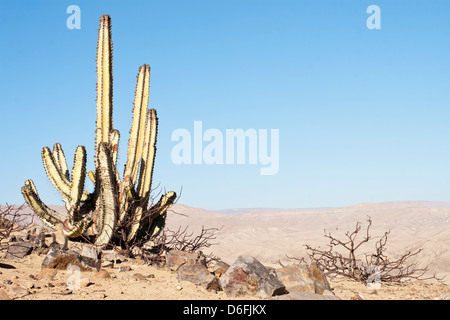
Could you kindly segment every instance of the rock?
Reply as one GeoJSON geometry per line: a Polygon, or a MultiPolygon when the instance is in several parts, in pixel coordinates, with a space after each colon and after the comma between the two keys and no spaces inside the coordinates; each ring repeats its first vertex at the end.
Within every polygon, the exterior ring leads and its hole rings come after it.
{"type": "Polygon", "coordinates": [[[315,293],[315,289],[314,282],[311,278],[310,270],[308,266],[295,264],[297,265],[289,265],[282,268],[277,269],[276,272],[277,278],[286,286],[286,290],[290,292],[296,291],[301,292],[308,292],[315,293]]]}
{"type": "Polygon", "coordinates": [[[124,272],[131,271],[131,267],[129,266],[123,266],[118,268],[118,272],[124,272]]]}
{"type": "Polygon", "coordinates": [[[0,300],[11,300],[11,299],[6,292],[2,289],[0,289],[0,300]]]}
{"type": "Polygon", "coordinates": [[[186,264],[179,267],[177,272],[179,281],[188,281],[193,283],[198,286],[201,286],[208,290],[219,290],[221,286],[217,286],[218,282],[216,278],[204,265],[200,264],[186,264]]]}
{"type": "Polygon", "coordinates": [[[170,250],[166,255],[166,264],[168,268],[172,271],[176,271],[182,266],[188,264],[193,265],[198,264],[206,266],[206,259],[201,251],[197,252],[189,252],[177,250],[170,250]]]}
{"type": "Polygon", "coordinates": [[[96,298],[94,299],[105,299],[107,297],[105,293],[99,292],[100,293],[96,293],[94,297],[96,298]]]}
{"type": "Polygon", "coordinates": [[[307,264],[303,265],[297,264],[285,266],[276,270],[276,274],[278,278],[282,282],[286,285],[287,291],[291,292],[295,291],[302,292],[309,292],[318,294],[322,294],[326,290],[331,290],[330,286],[324,274],[320,270],[315,263],[308,265],[307,264]]]}
{"type": "Polygon", "coordinates": [[[40,272],[37,276],[37,278],[41,280],[43,279],[53,281],[57,273],[57,271],[56,269],[52,269],[45,267],[46,268],[42,268],[40,272]]]}
{"type": "Polygon", "coordinates": [[[329,283],[326,277],[322,271],[319,268],[316,263],[311,263],[309,266],[310,272],[311,270],[311,275],[314,280],[315,286],[315,293],[319,293],[320,295],[323,291],[327,290],[331,290],[330,284],[329,283]]]}
{"type": "Polygon", "coordinates": [[[310,292],[304,292],[294,291],[287,294],[286,294],[274,297],[271,299],[278,300],[341,300],[341,299],[334,295],[323,295],[310,292]]]}
{"type": "Polygon", "coordinates": [[[146,277],[140,273],[134,273],[129,276],[130,281],[141,281],[146,280],[146,277]]]}
{"type": "Polygon", "coordinates": [[[219,261],[215,263],[215,264],[211,269],[215,276],[216,275],[218,277],[222,276],[228,269],[230,265],[222,261],[219,261]]]}
{"type": "Polygon", "coordinates": [[[264,298],[286,293],[284,284],[279,281],[277,277],[272,274],[257,260],[253,257],[249,256],[239,256],[237,259],[220,278],[220,283],[222,288],[228,296],[234,297],[248,294],[251,295],[257,295],[264,298]]]}
{"type": "Polygon", "coordinates": [[[13,242],[8,244],[8,248],[7,251],[4,256],[4,259],[10,259],[8,260],[16,259],[20,259],[31,253],[33,249],[33,244],[27,242],[23,242],[22,241],[18,242],[13,242]]]}
{"type": "Polygon", "coordinates": [[[81,258],[81,263],[87,265],[84,267],[94,268],[99,271],[101,267],[101,257],[102,251],[93,246],[85,245],[84,245],[82,249],[81,255],[82,259],[81,258]]]}
{"type": "Polygon", "coordinates": [[[104,270],[100,270],[93,276],[100,279],[110,279],[111,277],[111,276],[108,271],[104,270]]]}
{"type": "Polygon", "coordinates": [[[362,294],[355,293],[355,295],[350,299],[353,300],[364,300],[364,296],[360,295],[362,294]]]}
{"type": "Polygon", "coordinates": [[[52,246],[47,254],[42,264],[42,268],[46,268],[62,270],[66,270],[71,265],[77,266],[81,271],[96,271],[100,270],[101,264],[101,259],[96,260],[90,257],[86,257],[74,251],[70,250],[62,250],[52,246]]]}
{"type": "Polygon", "coordinates": [[[107,251],[103,251],[102,258],[102,260],[106,262],[106,261],[114,263],[120,263],[128,260],[127,259],[127,258],[113,250],[109,250],[107,251]]]}
{"type": "Polygon", "coordinates": [[[31,293],[28,290],[22,287],[14,287],[13,290],[16,294],[21,295],[28,295],[31,293]]]}

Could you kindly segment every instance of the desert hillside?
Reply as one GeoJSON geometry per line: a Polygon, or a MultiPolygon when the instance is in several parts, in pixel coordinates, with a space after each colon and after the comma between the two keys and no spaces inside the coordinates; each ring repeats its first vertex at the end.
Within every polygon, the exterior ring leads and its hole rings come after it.
{"type": "MultiPolygon", "coordinates": [[[[353,231],[357,221],[361,221],[363,230],[368,216],[372,219],[371,233],[375,239],[390,230],[387,246],[389,252],[394,256],[410,250],[424,249],[419,256],[419,266],[430,265],[430,271],[440,276],[450,273],[450,203],[436,202],[406,202],[366,203],[346,207],[313,209],[238,209],[213,212],[176,203],[168,217],[167,228],[174,230],[181,226],[190,228],[195,234],[203,226],[207,228],[221,228],[213,245],[206,251],[212,252],[228,263],[232,262],[241,254],[251,254],[267,265],[278,265],[278,261],[288,261],[286,255],[298,257],[306,256],[304,245],[325,246],[328,240],[323,237],[324,228],[339,238],[347,231],[353,231]]],[[[447,276],[446,282],[450,282],[450,276],[447,276]]],[[[371,246],[365,250],[372,250],[371,246]]]]}

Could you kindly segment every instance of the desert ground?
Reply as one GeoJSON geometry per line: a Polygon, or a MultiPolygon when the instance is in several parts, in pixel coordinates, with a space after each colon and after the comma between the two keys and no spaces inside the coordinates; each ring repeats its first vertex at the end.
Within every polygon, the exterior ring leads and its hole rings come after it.
{"type": "MultiPolygon", "coordinates": [[[[442,282],[430,281],[413,281],[397,284],[382,283],[378,289],[368,288],[365,284],[344,278],[328,279],[334,294],[344,300],[414,300],[418,299],[435,300],[450,300],[450,203],[432,202],[391,202],[387,203],[366,203],[348,207],[313,209],[237,209],[215,212],[180,204],[174,205],[168,216],[166,227],[169,231],[187,227],[195,236],[203,228],[216,228],[210,247],[203,250],[207,254],[211,254],[230,264],[240,255],[251,255],[269,268],[276,268],[283,264],[296,263],[288,257],[306,257],[305,243],[315,247],[327,245],[327,240],[323,237],[325,228],[337,237],[354,229],[357,221],[364,223],[369,215],[372,220],[371,233],[375,238],[390,230],[387,246],[389,255],[395,256],[410,250],[424,249],[417,257],[419,266],[429,266],[430,273],[442,277],[446,276],[442,282]]],[[[21,259],[0,260],[0,295],[9,299],[34,300],[120,299],[185,300],[224,300],[231,299],[222,291],[212,292],[185,281],[178,281],[176,274],[164,267],[149,265],[138,259],[127,259],[118,264],[102,267],[102,272],[89,271],[81,272],[80,286],[74,289],[69,286],[73,273],[69,271],[41,272],[41,265],[45,255],[33,253],[21,259]]],[[[239,297],[251,299],[256,297],[239,297]]]]}

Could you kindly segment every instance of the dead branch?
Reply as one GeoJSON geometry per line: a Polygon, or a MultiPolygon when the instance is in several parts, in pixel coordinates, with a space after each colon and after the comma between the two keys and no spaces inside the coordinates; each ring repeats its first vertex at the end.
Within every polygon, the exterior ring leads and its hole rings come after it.
{"type": "Polygon", "coordinates": [[[425,276],[429,270],[428,266],[421,268],[417,268],[417,262],[411,262],[411,258],[416,256],[423,250],[421,249],[413,252],[409,251],[401,255],[398,259],[394,259],[385,255],[387,241],[390,231],[385,232],[375,244],[375,251],[372,253],[363,253],[365,257],[365,262],[356,257],[361,256],[357,251],[363,244],[368,242],[373,239],[370,233],[370,228],[372,224],[372,219],[368,217],[365,232],[362,239],[357,239],[361,231],[361,223],[357,221],[355,229],[352,232],[348,231],[345,234],[345,239],[341,240],[324,230],[324,237],[329,240],[328,249],[314,248],[306,244],[307,253],[310,259],[314,262],[330,277],[343,276],[362,282],[367,282],[375,274],[377,280],[385,282],[400,282],[406,280],[425,280],[434,279],[440,281],[444,278],[439,278],[435,275],[425,276]]]}

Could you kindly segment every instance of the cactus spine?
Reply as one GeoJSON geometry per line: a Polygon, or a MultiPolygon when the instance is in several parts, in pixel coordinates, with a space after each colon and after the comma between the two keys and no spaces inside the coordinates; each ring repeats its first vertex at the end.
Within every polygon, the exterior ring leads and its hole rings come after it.
{"type": "Polygon", "coordinates": [[[137,79],[132,122],[128,144],[127,162],[126,163],[122,180],[116,167],[120,132],[113,128],[113,98],[111,19],[107,14],[100,17],[97,50],[97,113],[95,147],[95,171],[86,172],[86,151],[84,146],[78,146],[75,153],[73,168],[70,175],[64,153],[60,144],[56,143],[51,151],[48,147],[44,147],[41,154],[45,170],[51,182],[61,194],[66,206],[68,216],[61,215],[44,204],[40,199],[32,180],[27,180],[22,188],[24,199],[47,227],[54,228],[59,222],[63,224],[65,234],[72,239],[83,235],[90,238],[97,245],[104,247],[120,239],[119,230],[125,230],[127,243],[131,244],[140,239],[151,240],[158,235],[165,223],[167,210],[176,198],[175,192],[171,191],[162,196],[158,203],[148,208],[150,195],[154,163],[156,152],[156,143],[158,119],[155,109],[148,109],[150,74],[150,66],[145,64],[140,67],[137,79]],[[95,185],[94,193],[84,192],[86,174],[95,185]]]}

